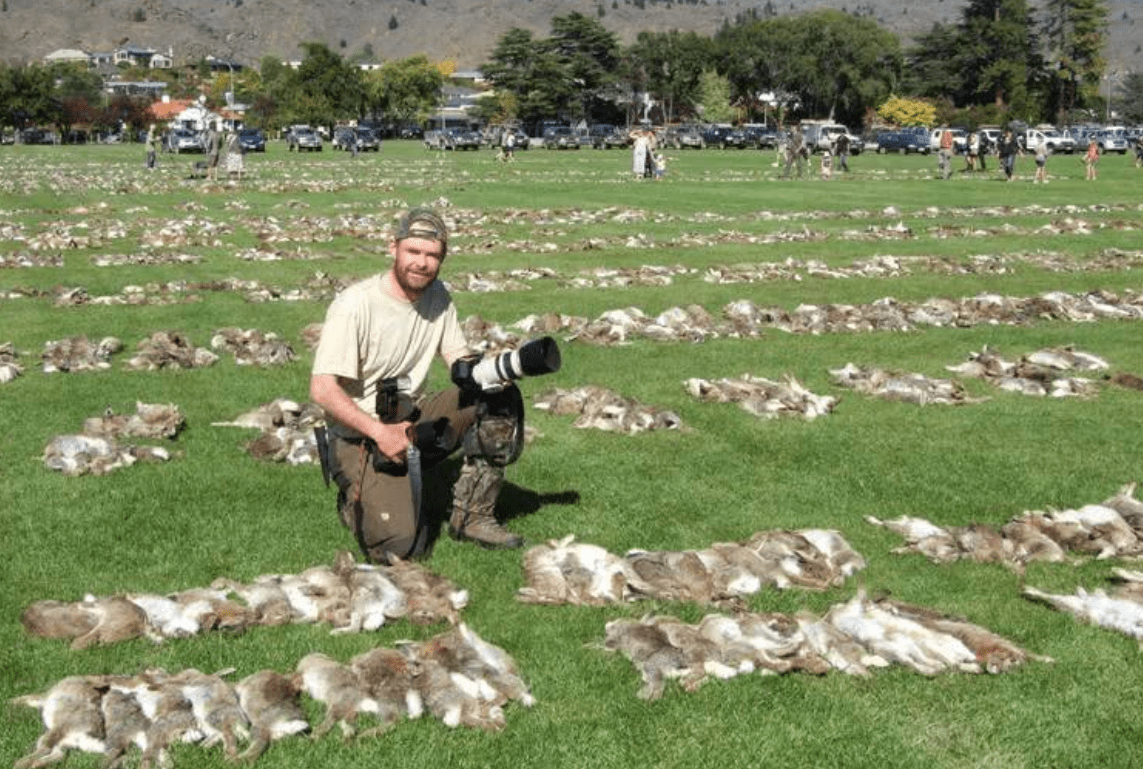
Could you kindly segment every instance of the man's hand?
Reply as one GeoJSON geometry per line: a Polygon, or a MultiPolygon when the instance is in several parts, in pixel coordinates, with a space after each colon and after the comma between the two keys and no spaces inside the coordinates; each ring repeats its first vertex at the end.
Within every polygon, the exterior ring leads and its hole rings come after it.
{"type": "Polygon", "coordinates": [[[383,455],[392,461],[401,464],[405,464],[407,448],[410,442],[407,432],[410,422],[386,424],[379,421],[376,417],[361,410],[349,396],[336,376],[318,374],[312,376],[310,391],[312,400],[323,408],[330,418],[372,440],[383,455]]]}
{"type": "Polygon", "coordinates": [[[411,424],[407,422],[388,424],[377,422],[370,435],[380,452],[391,461],[398,464],[402,464],[406,462],[407,449],[410,443],[408,431],[411,424]]]}

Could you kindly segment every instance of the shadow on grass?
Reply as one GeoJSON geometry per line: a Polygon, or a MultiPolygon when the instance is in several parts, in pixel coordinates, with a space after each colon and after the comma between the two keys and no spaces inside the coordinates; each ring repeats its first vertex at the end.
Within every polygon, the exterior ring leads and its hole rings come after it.
{"type": "MultiPolygon", "coordinates": [[[[431,554],[433,547],[444,531],[449,518],[452,500],[452,488],[459,474],[462,461],[459,457],[452,457],[429,471],[424,486],[422,504],[422,514],[429,529],[427,553],[431,554]]],[[[521,487],[506,481],[501,488],[496,505],[496,517],[501,523],[532,515],[549,506],[556,505],[566,506],[578,504],[581,497],[577,489],[554,492],[541,492],[521,487]]]]}

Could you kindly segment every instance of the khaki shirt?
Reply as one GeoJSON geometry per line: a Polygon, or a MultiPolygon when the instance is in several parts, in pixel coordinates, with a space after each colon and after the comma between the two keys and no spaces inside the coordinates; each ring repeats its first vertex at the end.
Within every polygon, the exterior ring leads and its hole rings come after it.
{"type": "MultiPolygon", "coordinates": [[[[349,286],[336,297],[328,310],[315,356],[312,373],[339,376],[348,395],[367,413],[375,414],[377,391],[382,380],[401,377],[409,379],[409,390],[415,397],[421,395],[433,359],[438,356],[449,360],[468,354],[468,347],[449,293],[440,281],[434,281],[416,302],[409,303],[393,297],[385,290],[381,274],[349,286]]],[[[355,432],[334,424],[332,430],[343,437],[358,437],[355,432]]]]}

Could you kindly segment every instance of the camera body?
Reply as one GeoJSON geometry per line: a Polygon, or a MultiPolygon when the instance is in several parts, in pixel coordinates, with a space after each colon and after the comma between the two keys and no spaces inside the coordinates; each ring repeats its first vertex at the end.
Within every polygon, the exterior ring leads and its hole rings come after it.
{"type": "Polygon", "coordinates": [[[517,349],[479,360],[473,357],[460,359],[454,362],[450,371],[452,382],[464,391],[494,393],[502,390],[516,380],[529,376],[545,375],[559,371],[562,361],[558,346],[553,337],[543,337],[525,343],[517,349]]]}
{"type": "Polygon", "coordinates": [[[403,422],[414,422],[420,417],[420,409],[416,406],[411,393],[411,383],[407,377],[382,379],[378,385],[375,404],[375,411],[381,422],[388,424],[395,424],[403,422]]]}

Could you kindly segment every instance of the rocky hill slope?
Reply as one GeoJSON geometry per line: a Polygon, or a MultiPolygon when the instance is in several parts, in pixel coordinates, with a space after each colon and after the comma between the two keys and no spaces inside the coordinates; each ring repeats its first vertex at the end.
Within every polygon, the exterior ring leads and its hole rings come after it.
{"type": "MultiPolygon", "coordinates": [[[[371,51],[373,60],[390,60],[423,53],[435,60],[453,60],[461,70],[480,67],[503,32],[513,27],[531,30],[540,38],[550,35],[550,18],[575,11],[598,18],[627,44],[641,31],[693,30],[709,35],[741,13],[768,5],[782,15],[830,7],[870,16],[908,40],[939,22],[957,22],[964,2],[935,0],[904,4],[891,0],[770,0],[769,4],[755,0],[428,0],[118,0],[3,0],[0,6],[0,59],[10,62],[36,60],[59,48],[76,48],[88,51],[109,51],[125,43],[173,52],[176,62],[193,61],[207,54],[252,64],[268,54],[286,60],[300,58],[299,42],[318,41],[347,56],[371,51]]],[[[1143,0],[1109,0],[1112,68],[1121,71],[1143,71],[1142,25],[1136,28],[1136,18],[1143,20],[1143,0]]]]}

